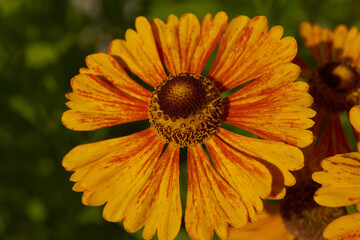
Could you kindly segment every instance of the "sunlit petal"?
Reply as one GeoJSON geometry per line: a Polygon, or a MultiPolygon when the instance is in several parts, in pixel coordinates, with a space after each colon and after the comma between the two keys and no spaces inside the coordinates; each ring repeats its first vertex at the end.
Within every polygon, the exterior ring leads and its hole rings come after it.
{"type": "Polygon", "coordinates": [[[98,75],[99,77],[103,77],[116,87],[116,88],[124,93],[129,95],[142,101],[148,104],[151,94],[148,90],[147,90],[142,87],[129,77],[121,66],[111,55],[103,53],[96,53],[86,57],[86,62],[89,70],[94,71],[92,75],[98,75]]]}
{"type": "Polygon", "coordinates": [[[151,239],[157,230],[158,239],[161,240],[174,239],[178,233],[181,223],[181,217],[182,213],[181,208],[179,178],[179,147],[175,145],[170,144],[157,162],[150,177],[127,208],[124,221],[124,227],[130,232],[135,232],[145,225],[143,232],[143,237],[146,239],[151,239]]]}
{"type": "Polygon", "coordinates": [[[123,93],[107,82],[95,76],[86,74],[81,74],[74,77],[71,82],[73,92],[67,94],[66,97],[70,100],[66,105],[71,109],[63,113],[62,120],[63,124],[67,127],[73,130],[92,130],[110,126],[118,125],[124,123],[147,119],[148,104],[123,93]]]}
{"type": "Polygon", "coordinates": [[[237,151],[217,137],[215,136],[207,142],[206,145],[215,168],[218,172],[233,188],[237,190],[248,210],[249,217],[252,222],[256,222],[256,216],[255,212],[260,213],[264,207],[260,198],[266,198],[270,195],[272,182],[272,177],[269,171],[266,167],[251,156],[250,157],[242,152],[237,151]]]}
{"type": "Polygon", "coordinates": [[[220,129],[219,133],[216,134],[223,142],[240,152],[254,159],[253,161],[258,160],[265,161],[277,167],[283,173],[284,177],[284,184],[288,186],[295,184],[295,179],[289,171],[294,171],[299,169],[303,167],[303,163],[304,159],[302,152],[297,148],[293,146],[286,144],[282,142],[245,137],[231,132],[223,129],[220,129]]]}
{"type": "Polygon", "coordinates": [[[324,230],[323,234],[326,240],[351,240],[360,239],[360,213],[356,213],[354,214],[350,214],[339,218],[330,223],[324,230]]]}
{"type": "Polygon", "coordinates": [[[310,118],[315,116],[315,111],[308,108],[312,104],[313,100],[311,96],[306,92],[308,87],[306,83],[302,82],[294,82],[298,76],[300,71],[299,67],[293,64],[287,64],[277,68],[271,72],[266,73],[256,80],[241,89],[229,97],[230,106],[225,122],[249,131],[269,140],[277,140],[284,141],[290,144],[302,147],[308,146],[313,140],[312,132],[308,130],[314,123],[310,118]]]}
{"type": "Polygon", "coordinates": [[[211,69],[211,73],[215,73],[220,72],[222,68],[224,63],[226,62],[228,57],[231,55],[235,48],[237,40],[238,40],[239,36],[243,30],[250,20],[249,17],[241,15],[236,17],[230,21],[222,37],[218,47],[218,51],[216,57],[216,58],[211,69]]]}
{"type": "MultiPolygon", "coordinates": [[[[241,31],[237,38],[235,46],[229,43],[230,50],[226,51],[222,50],[219,54],[227,54],[225,57],[217,56],[220,60],[216,62],[208,75],[220,83],[219,88],[221,92],[235,87],[241,84],[259,77],[265,72],[285,63],[289,62],[296,56],[297,46],[295,39],[291,37],[280,39],[283,33],[282,27],[278,26],[273,27],[269,32],[267,18],[262,16],[251,19],[241,31]]],[[[242,19],[241,24],[245,23],[247,19],[242,19]]],[[[230,42],[233,38],[229,38],[230,42]]]]}
{"type": "Polygon", "coordinates": [[[191,60],[190,73],[201,73],[210,55],[216,47],[222,36],[222,35],[226,28],[228,18],[226,13],[222,12],[218,12],[212,20],[212,15],[208,14],[205,16],[201,25],[201,33],[199,41],[191,60]]]}
{"type": "Polygon", "coordinates": [[[160,53],[167,69],[170,74],[175,75],[180,73],[189,72],[190,65],[192,57],[200,38],[200,23],[194,14],[184,14],[179,21],[175,15],[171,15],[169,16],[166,24],[159,19],[154,19],[153,26],[156,41],[159,46],[160,53]]]}
{"type": "Polygon", "coordinates": [[[94,206],[102,205],[106,203],[103,213],[105,219],[116,222],[120,221],[125,217],[125,213],[130,203],[146,182],[151,174],[157,162],[164,145],[163,141],[149,129],[127,136],[89,144],[81,145],[70,151],[63,159],[63,166],[69,171],[75,171],[70,180],[77,182],[74,186],[74,191],[84,191],[82,200],[85,205],[94,206]]]}
{"type": "Polygon", "coordinates": [[[129,69],[142,80],[152,86],[157,86],[167,77],[163,68],[158,52],[155,42],[151,26],[147,19],[143,17],[137,17],[135,25],[137,31],[129,29],[126,32],[125,36],[126,40],[113,40],[109,48],[109,53],[117,57],[122,64],[129,69]]]}
{"type": "Polygon", "coordinates": [[[323,186],[317,190],[314,196],[314,200],[321,205],[330,207],[349,206],[360,202],[360,153],[348,153],[346,154],[340,154],[323,160],[321,165],[324,171],[320,172],[316,172],[312,175],[314,180],[323,186]]]}
{"type": "Polygon", "coordinates": [[[355,106],[350,110],[349,115],[350,121],[353,127],[359,132],[360,132],[360,105],[356,105],[358,106],[355,106]]]}
{"type": "Polygon", "coordinates": [[[229,235],[228,223],[237,228],[245,225],[248,217],[246,208],[238,192],[229,185],[215,170],[210,163],[208,157],[200,145],[188,148],[188,183],[187,198],[185,214],[185,226],[190,237],[194,240],[208,240],[212,239],[214,230],[221,239],[227,239],[229,235]]]}

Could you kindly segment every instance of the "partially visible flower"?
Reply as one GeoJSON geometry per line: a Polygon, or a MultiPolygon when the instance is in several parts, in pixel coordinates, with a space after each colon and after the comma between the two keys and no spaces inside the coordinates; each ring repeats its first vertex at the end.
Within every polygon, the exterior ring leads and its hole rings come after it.
{"type": "MultiPolygon", "coordinates": [[[[345,213],[345,208],[326,208],[315,203],[312,196],[319,185],[311,180],[312,172],[321,170],[321,160],[339,153],[352,152],[340,121],[340,113],[349,111],[352,106],[359,103],[360,89],[360,34],[355,26],[349,30],[343,25],[339,25],[333,32],[326,28],[321,28],[318,24],[312,25],[305,21],[300,27],[300,34],[315,60],[317,65],[311,69],[298,55],[293,61],[302,68],[301,77],[307,80],[310,87],[309,91],[314,98],[314,109],[319,113],[314,117],[315,124],[312,129],[315,139],[312,145],[304,149],[305,167],[294,174],[297,179],[297,184],[289,189],[286,196],[280,203],[281,215],[271,218],[282,218],[282,222],[259,221],[259,224],[251,225],[243,229],[231,229],[232,236],[242,237],[246,235],[250,239],[270,237],[274,240],[281,238],[270,234],[252,235],[250,229],[266,230],[273,227],[273,223],[278,223],[276,228],[281,230],[285,227],[298,239],[321,239],[322,230],[329,222],[345,213]]],[[[360,117],[351,119],[353,125],[360,126],[360,117]]],[[[358,107],[351,109],[352,113],[360,111],[358,107]]],[[[358,131],[354,131],[355,136],[359,139],[358,131]]]]}
{"type": "Polygon", "coordinates": [[[277,203],[265,204],[265,210],[259,217],[258,223],[254,224],[249,224],[243,228],[230,230],[230,240],[242,239],[263,240],[261,239],[274,240],[282,239],[313,240],[321,240],[322,238],[323,229],[333,220],[345,214],[347,209],[343,208],[335,208],[320,206],[314,201],[313,196],[319,184],[314,183],[312,180],[299,180],[294,186],[289,188],[285,197],[277,203]]]}
{"type": "Polygon", "coordinates": [[[150,118],[150,128],[127,136],[79,146],[70,151],[64,158],[63,165],[68,171],[75,171],[71,178],[75,183],[73,190],[84,192],[82,202],[93,207],[105,204],[103,215],[106,220],[116,222],[123,221],[126,231],[134,232],[143,227],[143,237],[150,240],[157,231],[158,239],[172,239],[176,237],[182,221],[179,180],[179,148],[186,148],[188,181],[186,206],[184,219],[187,232],[192,239],[212,239],[214,230],[221,239],[229,238],[229,224],[238,228],[244,226],[248,221],[255,222],[257,214],[263,210],[262,198],[282,198],[285,194],[285,186],[295,185],[295,179],[290,171],[299,170],[303,165],[303,154],[298,148],[308,146],[312,141],[312,133],[308,130],[313,124],[314,111],[308,108],[314,100],[307,92],[308,84],[296,81],[301,69],[290,61],[296,56],[297,46],[295,39],[291,37],[281,38],[284,30],[278,25],[269,30],[266,17],[249,18],[245,16],[238,16],[228,23],[227,15],[221,11],[212,19],[210,14],[206,15],[202,23],[192,14],[185,14],[179,19],[171,14],[166,23],[156,18],[151,25],[144,17],[137,18],[135,25],[137,31],[127,30],[124,40],[115,40],[110,44],[109,54],[101,53],[91,55],[86,58],[87,68],[83,68],[71,81],[73,92],[67,94],[69,110],[64,113],[62,119],[64,125],[70,129],[87,131],[150,118]],[[239,127],[258,135],[259,139],[238,135],[223,128],[222,122],[239,127]],[[205,64],[217,46],[217,55],[209,73],[206,77],[201,74],[205,64]],[[127,73],[135,75],[142,81],[153,87],[152,93],[139,85],[127,73]],[[240,86],[239,90],[224,99],[220,94],[240,86]]]}
{"type": "MultiPolygon", "coordinates": [[[[331,207],[336,207],[356,205],[357,209],[360,210],[360,152],[351,152],[353,153],[339,154],[325,159],[320,163],[324,171],[316,172],[312,176],[314,180],[323,185],[316,192],[313,199],[320,205],[331,207]]],[[[330,240],[351,239],[360,239],[360,213],[358,212],[340,217],[329,224],[324,230],[323,234],[325,238],[330,240]]],[[[356,130],[360,132],[360,106],[354,106],[350,112],[350,120],[356,130]]]]}
{"type": "Polygon", "coordinates": [[[320,170],[320,163],[322,159],[340,153],[344,153],[352,151],[347,140],[339,118],[339,114],[345,111],[349,111],[352,106],[359,104],[360,94],[360,34],[357,28],[353,27],[349,30],[343,25],[337,26],[333,32],[326,28],[321,28],[318,24],[312,25],[307,22],[303,22],[300,27],[300,34],[303,39],[305,45],[309,50],[316,61],[317,66],[311,69],[298,55],[294,60],[302,69],[301,77],[307,79],[310,87],[309,92],[314,98],[314,107],[318,114],[314,119],[315,124],[312,129],[315,139],[312,145],[304,151],[305,157],[305,166],[304,170],[308,170],[306,176],[310,176],[312,172],[320,170]]]}

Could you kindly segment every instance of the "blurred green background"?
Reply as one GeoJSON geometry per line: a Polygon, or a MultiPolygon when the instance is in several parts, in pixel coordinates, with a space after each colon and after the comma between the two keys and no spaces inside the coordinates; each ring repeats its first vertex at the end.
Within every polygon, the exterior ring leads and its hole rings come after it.
{"type": "MultiPolygon", "coordinates": [[[[300,22],[305,20],[332,28],[338,24],[343,23],[349,26],[360,26],[360,6],[358,0],[328,0],[322,1],[302,0],[204,0],[198,1],[158,0],[0,0],[0,97],[1,101],[0,142],[1,151],[0,170],[0,239],[12,240],[27,239],[141,239],[141,232],[130,234],[123,230],[121,224],[109,223],[102,219],[102,207],[88,207],[81,204],[81,194],[71,190],[73,184],[69,181],[70,173],[66,172],[61,165],[62,157],[74,147],[80,144],[97,141],[130,133],[132,127],[143,128],[142,123],[125,128],[122,126],[90,132],[76,132],[66,129],[61,123],[61,114],[66,110],[64,93],[71,91],[69,80],[78,73],[79,68],[85,66],[85,57],[91,53],[107,51],[107,47],[112,39],[124,37],[124,33],[127,28],[133,28],[136,16],[142,15],[152,19],[156,17],[165,20],[170,13],[180,16],[187,12],[195,13],[201,20],[206,13],[214,14],[221,10],[227,12],[230,19],[238,15],[256,16],[263,15],[268,17],[270,26],[279,25],[284,27],[284,35],[295,36],[298,40],[300,54],[308,61],[312,61],[308,52],[299,40],[298,29],[300,22]]],[[[183,227],[177,239],[187,239],[183,227]]]]}

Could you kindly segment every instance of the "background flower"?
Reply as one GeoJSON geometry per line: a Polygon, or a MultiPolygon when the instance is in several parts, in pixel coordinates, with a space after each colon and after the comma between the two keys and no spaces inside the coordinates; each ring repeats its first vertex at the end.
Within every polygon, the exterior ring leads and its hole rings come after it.
{"type": "MultiPolygon", "coordinates": [[[[349,29],[343,24],[339,25],[332,31],[326,27],[322,27],[318,24],[311,25],[308,21],[300,24],[300,34],[303,40],[304,44],[308,49],[316,62],[316,66],[310,67],[299,56],[293,61],[303,68],[301,76],[306,79],[310,86],[309,92],[314,98],[314,108],[318,113],[314,119],[315,124],[312,130],[315,137],[313,144],[304,151],[305,157],[305,168],[300,172],[306,177],[310,176],[312,172],[320,169],[320,161],[326,157],[333,156],[334,154],[350,152],[351,149],[340,120],[340,115],[345,112],[347,113],[353,105],[359,104],[360,98],[360,63],[358,60],[360,56],[360,48],[353,42],[360,41],[360,34],[356,26],[349,29]]],[[[354,131],[352,136],[358,138],[358,134],[354,131]]]]}
{"type": "MultiPolygon", "coordinates": [[[[319,204],[324,206],[333,207],[356,205],[359,211],[360,187],[359,181],[360,177],[360,153],[354,151],[353,153],[339,154],[323,160],[322,162],[323,172],[315,172],[312,178],[323,186],[317,190],[314,196],[315,201],[319,204]]],[[[323,236],[327,239],[355,239],[360,238],[360,213],[358,212],[340,217],[330,223],[324,230],[323,236]]]]}
{"type": "MultiPolygon", "coordinates": [[[[356,205],[358,211],[360,210],[360,152],[351,152],[353,153],[339,154],[323,160],[321,163],[323,170],[322,172],[315,172],[312,176],[314,180],[323,185],[316,192],[313,199],[319,204],[324,206],[333,207],[356,205]]],[[[356,239],[360,238],[360,213],[357,212],[340,217],[332,222],[325,228],[324,233],[325,239],[356,239]]],[[[350,111],[350,120],[356,130],[360,132],[360,127],[359,123],[360,117],[360,106],[356,105],[350,111]]]]}

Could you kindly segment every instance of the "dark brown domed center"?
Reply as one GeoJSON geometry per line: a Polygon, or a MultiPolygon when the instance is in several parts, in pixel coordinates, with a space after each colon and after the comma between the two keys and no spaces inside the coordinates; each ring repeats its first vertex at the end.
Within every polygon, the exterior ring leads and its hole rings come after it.
{"type": "Polygon", "coordinates": [[[359,72],[353,67],[344,63],[329,63],[321,67],[316,68],[311,79],[309,79],[309,83],[310,87],[309,92],[313,96],[315,105],[329,113],[338,113],[344,111],[349,111],[352,106],[359,104],[360,82],[359,72]]]}
{"type": "Polygon", "coordinates": [[[164,138],[167,142],[177,144],[181,147],[192,146],[190,145],[201,144],[217,132],[222,120],[224,109],[223,102],[219,91],[215,85],[214,82],[198,74],[185,73],[181,73],[175,76],[170,76],[154,89],[149,104],[149,120],[152,128],[164,138]]]}
{"type": "Polygon", "coordinates": [[[331,88],[335,90],[348,92],[352,90],[359,85],[359,78],[357,72],[351,67],[344,64],[336,63],[329,63],[319,70],[319,72],[320,76],[325,83],[331,88]]]}
{"type": "Polygon", "coordinates": [[[190,115],[196,113],[203,105],[205,101],[206,90],[202,80],[194,77],[189,74],[181,74],[173,77],[166,82],[161,88],[158,95],[158,101],[160,108],[163,112],[171,117],[180,118],[178,117],[186,118],[190,115]]]}
{"type": "Polygon", "coordinates": [[[346,214],[346,208],[341,207],[337,208],[325,207],[319,205],[312,199],[316,189],[321,186],[311,180],[304,180],[296,182],[296,185],[288,189],[285,198],[281,200],[280,209],[280,213],[284,224],[288,231],[296,237],[296,239],[303,240],[307,240],[309,239],[314,240],[323,239],[322,236],[323,229],[333,220],[345,214],[346,214]]]}

